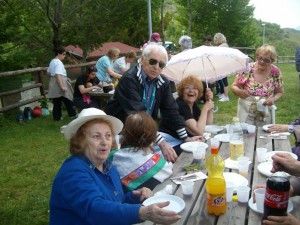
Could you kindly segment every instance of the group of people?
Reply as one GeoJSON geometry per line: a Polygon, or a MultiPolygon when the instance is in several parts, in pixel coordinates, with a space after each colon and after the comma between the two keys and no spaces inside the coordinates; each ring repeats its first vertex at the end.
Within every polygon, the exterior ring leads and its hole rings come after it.
{"type": "MultiPolygon", "coordinates": [[[[147,220],[159,223],[173,223],[180,219],[180,214],[163,209],[169,203],[167,202],[146,206],[142,205],[143,200],[153,195],[151,189],[172,175],[172,163],[176,160],[181,151],[175,151],[181,143],[191,141],[202,141],[205,125],[213,124],[213,94],[210,88],[204,88],[203,82],[192,74],[181,81],[177,86],[178,99],[174,99],[171,89],[170,81],[161,73],[168,60],[168,53],[162,45],[149,42],[143,50],[140,62],[128,70],[115,72],[120,78],[113,96],[105,108],[105,112],[94,107],[83,109],[76,119],[69,123],[65,129],[64,134],[70,145],[70,156],[63,164],[54,179],[50,202],[50,224],[64,224],[68,223],[85,224],[97,224],[100,220],[107,224],[132,224],[147,220]],[[205,100],[201,110],[198,101],[202,96],[205,100]]],[[[276,58],[275,48],[269,45],[264,45],[256,50],[256,61],[250,64],[250,70],[237,75],[232,86],[233,93],[239,96],[238,105],[238,114],[241,121],[257,125],[269,122],[258,113],[256,97],[265,98],[264,106],[269,107],[281,98],[283,94],[283,84],[280,70],[273,63],[276,58]]],[[[78,92],[84,95],[90,90],[86,83],[98,86],[101,78],[97,77],[97,66],[88,68],[86,74],[78,78],[78,92]]],[[[182,37],[180,41],[182,51],[192,48],[192,40],[188,37],[182,37]]],[[[277,132],[287,129],[291,132],[291,127],[283,125],[272,125],[269,130],[277,132]]],[[[111,61],[117,59],[119,52],[112,50],[112,55],[107,57],[109,62],[108,67],[113,68],[111,61]]],[[[299,134],[299,126],[294,124],[292,133],[299,134]]],[[[62,51],[57,58],[62,60],[64,56],[62,51]]],[[[56,80],[62,80],[60,75],[56,80]]],[[[64,87],[61,81],[59,87],[64,87]]],[[[105,73],[109,74],[109,69],[105,73]]]]}
{"type": "Polygon", "coordinates": [[[95,66],[88,66],[85,71],[85,73],[77,78],[74,88],[74,90],[69,79],[68,79],[66,70],[62,61],[63,61],[66,56],[66,52],[65,48],[61,47],[56,50],[56,57],[51,61],[47,71],[50,76],[48,98],[53,99],[53,117],[54,121],[58,121],[62,120],[62,111],[61,106],[63,101],[67,110],[69,117],[74,118],[78,115],[77,114],[75,107],[80,110],[92,107],[99,108],[98,102],[92,99],[87,93],[94,89],[99,89],[108,86],[113,86],[113,83],[119,79],[130,67],[135,61],[137,56],[136,52],[132,51],[127,52],[124,56],[119,58],[120,50],[114,47],[108,50],[107,54],[98,60],[95,66]]]}

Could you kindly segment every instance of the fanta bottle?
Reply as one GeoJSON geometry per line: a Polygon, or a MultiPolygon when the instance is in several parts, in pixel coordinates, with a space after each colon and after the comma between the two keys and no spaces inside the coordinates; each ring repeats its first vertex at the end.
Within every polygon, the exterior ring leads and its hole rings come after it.
{"type": "Polygon", "coordinates": [[[225,169],[225,164],[223,158],[218,154],[219,146],[219,140],[212,137],[211,142],[211,156],[207,159],[206,164],[206,168],[208,172],[208,177],[206,181],[206,185],[207,207],[208,213],[213,214],[217,216],[226,212],[226,184],[225,179],[223,175],[224,167],[225,169]]]}

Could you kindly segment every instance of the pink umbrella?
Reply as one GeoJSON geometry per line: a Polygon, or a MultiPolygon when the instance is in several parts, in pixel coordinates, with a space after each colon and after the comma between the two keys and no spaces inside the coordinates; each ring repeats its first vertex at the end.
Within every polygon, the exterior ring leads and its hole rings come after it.
{"type": "Polygon", "coordinates": [[[196,48],[184,51],[172,57],[170,61],[167,64],[162,73],[166,75],[169,79],[175,82],[180,82],[184,78],[189,75],[193,75],[197,77],[201,80],[208,82],[216,81],[228,76],[233,75],[240,72],[248,70],[249,57],[237,49],[226,47],[201,46],[196,48]]]}

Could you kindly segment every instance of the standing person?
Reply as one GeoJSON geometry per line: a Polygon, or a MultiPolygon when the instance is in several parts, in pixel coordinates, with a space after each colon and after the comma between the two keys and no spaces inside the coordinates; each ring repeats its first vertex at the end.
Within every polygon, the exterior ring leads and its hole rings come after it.
{"type": "MultiPolygon", "coordinates": [[[[120,80],[112,98],[108,103],[105,110],[107,114],[112,115],[124,121],[129,114],[135,111],[145,111],[157,121],[159,110],[161,115],[161,123],[166,123],[173,124],[173,128],[182,140],[189,141],[194,139],[188,138],[185,127],[183,118],[178,114],[178,107],[172,95],[169,81],[165,76],[161,74],[162,70],[165,66],[167,61],[167,52],[163,46],[155,43],[151,43],[142,52],[141,62],[126,72],[125,73],[120,80]]],[[[159,146],[164,156],[167,161],[175,161],[177,157],[176,153],[172,147],[166,142],[162,136],[158,134],[157,137],[156,142],[159,146]]],[[[197,139],[200,137],[195,137],[193,138],[197,139]]]]}
{"type": "Polygon", "coordinates": [[[67,77],[66,70],[62,61],[66,55],[66,51],[63,47],[59,47],[56,51],[56,58],[52,59],[48,68],[47,71],[50,75],[48,98],[52,99],[53,103],[53,117],[54,121],[58,121],[62,120],[62,114],[61,103],[64,102],[69,116],[71,118],[76,116],[76,112],[73,106],[73,90],[72,86],[67,77]]]}
{"type": "Polygon", "coordinates": [[[181,217],[176,213],[172,211],[161,209],[170,203],[164,202],[143,207],[142,202],[153,195],[152,191],[147,188],[143,188],[124,194],[118,173],[114,166],[107,159],[113,144],[115,135],[119,133],[123,127],[122,122],[116,118],[106,115],[102,110],[91,108],[82,110],[77,119],[70,122],[64,130],[64,135],[70,144],[69,148],[71,156],[65,160],[54,178],[50,200],[50,225],[63,225],[68,224],[85,225],[89,224],[94,225],[98,224],[109,225],[127,225],[139,223],[146,219],[161,224],[170,224],[178,221],[181,217]]]}
{"type": "Polygon", "coordinates": [[[300,73],[300,46],[299,46],[296,51],[295,56],[295,61],[296,71],[300,73]]]}
{"type": "Polygon", "coordinates": [[[95,66],[90,66],[86,69],[85,73],[77,78],[74,88],[74,104],[77,108],[81,109],[93,107],[95,108],[99,108],[99,104],[88,96],[87,93],[93,90],[94,89],[99,89],[101,86],[101,82],[97,79],[96,74],[97,70],[95,66]]]}
{"type": "Polygon", "coordinates": [[[203,40],[203,44],[206,46],[212,46],[212,38],[209,34],[208,36],[205,36],[203,40]]]}
{"type": "Polygon", "coordinates": [[[271,123],[271,115],[270,117],[271,106],[282,97],[284,92],[283,83],[282,77],[280,69],[273,64],[277,57],[276,49],[272,45],[265,44],[257,49],[255,54],[256,58],[255,62],[249,64],[250,70],[247,72],[241,73],[237,75],[231,87],[232,92],[239,97],[238,101],[238,105],[237,114],[239,118],[240,122],[243,122],[260,126],[271,123]],[[261,98],[266,98],[266,101],[262,105],[267,107],[267,113],[260,112],[257,108],[257,100],[261,98]]]}
{"type": "MultiPolygon", "coordinates": [[[[228,78],[226,77],[218,81],[218,83],[220,87],[220,102],[225,102],[229,101],[228,90],[228,78]]],[[[216,46],[223,47],[229,47],[227,43],[226,37],[221,33],[216,33],[214,36],[214,43],[216,46]]]]}
{"type": "Polygon", "coordinates": [[[154,33],[153,32],[148,42],[143,45],[143,49],[145,49],[149,43],[155,42],[153,43],[158,43],[162,42],[161,37],[160,39],[160,34],[157,32],[154,33]]]}
{"type": "Polygon", "coordinates": [[[130,67],[130,64],[134,63],[136,59],[137,54],[133,51],[128,51],[125,56],[119,58],[114,62],[113,67],[114,71],[119,74],[123,75],[130,67]]]}
{"type": "Polygon", "coordinates": [[[192,49],[192,41],[191,37],[187,36],[188,35],[184,35],[180,37],[179,42],[179,50],[180,52],[185,51],[191,49],[192,49]]]}
{"type": "Polygon", "coordinates": [[[121,138],[121,150],[114,150],[111,155],[113,165],[115,166],[120,175],[123,186],[128,190],[139,189],[143,187],[154,189],[156,185],[162,182],[172,175],[172,171],[173,167],[172,163],[168,163],[160,154],[155,153],[152,143],[156,141],[157,127],[157,122],[149,115],[144,111],[136,112],[128,116],[125,123],[121,138]]]}
{"type": "Polygon", "coordinates": [[[118,73],[114,72],[113,67],[113,61],[115,61],[119,56],[120,50],[117,48],[113,47],[108,50],[107,55],[103,56],[98,60],[96,64],[97,72],[96,76],[103,84],[103,86],[112,85],[115,79],[119,79],[122,75],[118,73]]]}

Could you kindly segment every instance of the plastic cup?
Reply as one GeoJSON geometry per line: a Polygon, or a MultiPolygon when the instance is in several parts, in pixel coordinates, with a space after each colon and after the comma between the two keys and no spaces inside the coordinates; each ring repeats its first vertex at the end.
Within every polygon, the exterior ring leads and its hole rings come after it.
{"type": "Polygon", "coordinates": [[[238,158],[238,168],[239,174],[245,177],[246,178],[248,178],[248,174],[249,162],[249,158],[247,157],[242,156],[238,158]]]}
{"type": "Polygon", "coordinates": [[[195,161],[199,161],[199,162],[203,159],[205,159],[205,155],[206,149],[204,146],[199,146],[194,149],[193,150],[193,156],[195,161]]]}
{"type": "Polygon", "coordinates": [[[211,147],[215,148],[219,148],[219,139],[215,138],[212,138],[210,139],[211,143],[211,147]]]}
{"type": "Polygon", "coordinates": [[[258,162],[260,163],[266,160],[266,158],[267,148],[256,148],[256,153],[258,162]]]}
{"type": "Polygon", "coordinates": [[[263,212],[264,208],[264,201],[265,193],[266,189],[264,188],[258,188],[254,190],[255,197],[256,201],[256,206],[259,211],[263,212]]]}
{"type": "Polygon", "coordinates": [[[256,133],[256,127],[257,126],[248,124],[247,126],[248,134],[253,135],[256,133]]]}
{"type": "Polygon", "coordinates": [[[250,187],[246,186],[240,186],[237,188],[237,192],[238,202],[243,204],[246,203],[247,205],[249,198],[250,187]]]}
{"type": "Polygon", "coordinates": [[[193,194],[194,182],[192,181],[183,181],[182,183],[181,181],[181,186],[184,199],[185,198],[191,198],[193,194]]]}
{"type": "Polygon", "coordinates": [[[226,184],[226,202],[232,202],[233,193],[234,189],[234,183],[230,181],[227,181],[226,184]]]}

